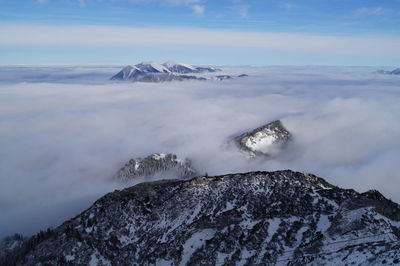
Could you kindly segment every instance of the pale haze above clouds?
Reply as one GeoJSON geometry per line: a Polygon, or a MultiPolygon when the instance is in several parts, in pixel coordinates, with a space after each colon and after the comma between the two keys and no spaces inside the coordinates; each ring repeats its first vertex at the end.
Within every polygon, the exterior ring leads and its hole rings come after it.
{"type": "Polygon", "coordinates": [[[112,82],[107,79],[120,69],[115,67],[0,67],[0,160],[0,236],[17,232],[29,234],[48,226],[55,226],[86,208],[97,198],[121,186],[109,180],[113,174],[131,158],[161,152],[191,158],[199,171],[210,175],[257,170],[290,169],[314,173],[337,185],[362,191],[374,188],[379,190],[386,196],[400,203],[398,188],[400,184],[398,159],[400,155],[400,105],[398,105],[400,77],[374,74],[375,68],[324,67],[223,67],[226,73],[235,74],[247,73],[249,77],[223,81],[148,83],[124,83],[112,82]],[[233,147],[224,145],[229,137],[269,122],[280,118],[295,138],[284,157],[262,163],[249,161],[233,147]]]}
{"type": "MultiPolygon", "coordinates": [[[[295,63],[301,65],[346,65],[350,64],[365,65],[395,65],[400,59],[398,51],[400,44],[400,38],[392,36],[357,36],[335,35],[320,35],[301,33],[241,31],[193,28],[101,26],[90,25],[75,26],[15,25],[5,25],[0,26],[0,36],[8,36],[0,39],[0,47],[11,47],[21,52],[16,54],[11,58],[5,52],[3,64],[30,63],[30,55],[25,51],[35,51],[37,57],[35,63],[62,63],[68,61],[69,56],[74,63],[118,63],[125,62],[127,58],[140,58],[144,56],[156,56],[161,60],[165,61],[172,58],[189,58],[195,63],[241,64],[243,62],[252,62],[257,65],[274,64],[285,65],[295,63]],[[88,54],[101,53],[102,62],[94,61],[88,54]]],[[[193,5],[193,12],[201,16],[206,11],[203,5],[193,5]]],[[[246,14],[246,6],[241,13],[246,14]]]]}

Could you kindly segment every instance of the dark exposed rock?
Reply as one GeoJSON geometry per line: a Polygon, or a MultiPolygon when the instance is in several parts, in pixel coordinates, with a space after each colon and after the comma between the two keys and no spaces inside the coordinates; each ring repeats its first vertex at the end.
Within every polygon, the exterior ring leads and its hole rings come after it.
{"type": "Polygon", "coordinates": [[[222,80],[231,79],[233,78],[229,75],[219,75],[215,77],[217,80],[222,80]]]}
{"type": "Polygon", "coordinates": [[[379,74],[383,74],[396,75],[400,75],[400,68],[396,68],[396,69],[390,71],[384,70],[378,70],[377,73],[379,74]]]}
{"type": "Polygon", "coordinates": [[[399,217],[400,207],[377,193],[361,193],[336,187],[313,175],[286,170],[273,172],[255,172],[208,177],[198,177],[191,180],[168,180],[141,184],[108,194],[98,200],[87,210],[62,225],[21,252],[17,249],[7,255],[7,263],[18,265],[58,265],[66,262],[72,265],[277,265],[380,265],[384,262],[392,266],[400,259],[399,232],[400,226],[399,217]],[[378,211],[378,207],[391,210],[391,215],[378,211]]]}

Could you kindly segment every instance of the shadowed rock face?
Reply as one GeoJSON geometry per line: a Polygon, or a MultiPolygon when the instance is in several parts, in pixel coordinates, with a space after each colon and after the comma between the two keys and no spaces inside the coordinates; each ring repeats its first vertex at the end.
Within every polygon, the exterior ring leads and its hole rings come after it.
{"type": "Polygon", "coordinates": [[[178,159],[176,155],[172,154],[153,154],[144,158],[135,158],[130,160],[124,167],[120,169],[114,177],[116,180],[123,181],[128,181],[140,177],[144,177],[163,176],[165,179],[168,175],[176,178],[188,178],[193,177],[197,174],[195,169],[191,166],[191,161],[187,159],[182,160],[178,159]]]}
{"type": "Polygon", "coordinates": [[[268,157],[273,156],[280,152],[287,144],[292,137],[291,133],[283,126],[280,120],[277,120],[260,127],[253,130],[240,135],[234,138],[234,141],[241,151],[242,151],[250,157],[268,157]]]}
{"type": "Polygon", "coordinates": [[[344,265],[368,265],[395,264],[400,258],[399,240],[400,236],[400,207],[375,191],[361,193],[336,187],[316,176],[287,170],[272,172],[255,172],[208,177],[198,177],[191,180],[168,180],[141,184],[108,194],[98,200],[87,210],[53,230],[26,241],[26,245],[12,252],[1,261],[2,265],[12,264],[21,265],[58,265],[67,261],[73,265],[344,265]]]}
{"type": "Polygon", "coordinates": [[[378,70],[377,73],[382,74],[396,75],[400,75],[400,68],[397,68],[391,71],[382,70],[378,70]]]}

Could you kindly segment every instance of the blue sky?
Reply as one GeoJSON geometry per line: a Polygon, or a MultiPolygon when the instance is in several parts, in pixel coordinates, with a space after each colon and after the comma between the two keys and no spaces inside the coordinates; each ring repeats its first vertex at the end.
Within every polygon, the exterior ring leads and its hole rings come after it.
{"type": "MultiPolygon", "coordinates": [[[[22,0],[10,1],[0,0],[0,31],[3,37],[0,41],[0,59],[2,64],[109,63],[117,64],[134,63],[138,60],[155,60],[176,59],[192,63],[233,64],[246,64],[265,65],[272,64],[375,65],[396,65],[400,60],[400,56],[393,54],[397,50],[390,50],[398,44],[400,36],[400,0],[373,1],[369,0],[333,0],[329,1],[305,0],[292,1],[262,0],[245,1],[241,0],[209,1],[205,0],[22,0]],[[239,42],[245,38],[247,33],[286,34],[297,37],[291,39],[293,48],[288,49],[272,49],[268,44],[264,49],[262,44],[256,45],[225,45],[213,45],[212,36],[217,32],[223,37],[225,32],[236,35],[230,39],[239,42]],[[160,35],[159,47],[154,45],[150,48],[143,41],[143,36],[138,35],[134,37],[141,40],[137,45],[134,40],[129,40],[125,47],[115,41],[102,45],[100,37],[107,38],[110,32],[120,32],[150,28],[160,35]],[[182,39],[187,31],[193,32],[202,31],[202,38],[208,39],[207,43],[201,40],[199,45],[194,44],[164,43],[165,38],[182,39]],[[39,42],[34,37],[37,32],[41,37],[45,31],[55,38],[64,31],[68,32],[70,39],[79,38],[76,42],[39,42]],[[82,28],[90,32],[90,27],[99,32],[99,39],[93,38],[93,42],[81,43],[82,28]],[[297,52],[294,45],[313,46],[312,39],[320,36],[331,50],[325,48],[324,44],[308,50],[301,46],[297,52]],[[360,53],[356,47],[365,44],[373,49],[386,50],[381,54],[377,51],[360,53]],[[354,57],[350,57],[352,53],[349,47],[353,47],[354,57]],[[175,29],[184,29],[177,33],[175,29]],[[340,54],[340,45],[344,52],[340,54]]],[[[287,40],[275,35],[278,44],[287,40]]],[[[254,42],[261,41],[255,37],[254,42]]]]}

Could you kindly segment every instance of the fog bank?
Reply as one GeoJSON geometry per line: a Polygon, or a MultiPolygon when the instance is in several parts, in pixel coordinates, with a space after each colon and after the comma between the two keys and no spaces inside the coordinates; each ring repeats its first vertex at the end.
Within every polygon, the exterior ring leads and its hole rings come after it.
{"type": "Polygon", "coordinates": [[[226,73],[235,75],[246,73],[249,77],[220,81],[196,81],[156,83],[117,83],[106,79],[119,70],[113,67],[69,68],[62,67],[46,69],[1,67],[0,72],[0,169],[0,237],[16,232],[29,234],[48,226],[55,226],[86,208],[98,197],[122,186],[111,181],[111,176],[132,157],[146,156],[152,153],[175,153],[180,157],[189,157],[199,171],[210,175],[257,170],[272,170],[289,169],[313,173],[336,185],[363,191],[374,188],[379,190],[386,196],[400,203],[400,184],[398,159],[400,155],[400,88],[400,77],[374,74],[372,68],[308,67],[224,67],[226,73]],[[261,163],[249,161],[234,148],[223,145],[229,137],[280,118],[295,139],[283,157],[261,163]]]}

